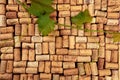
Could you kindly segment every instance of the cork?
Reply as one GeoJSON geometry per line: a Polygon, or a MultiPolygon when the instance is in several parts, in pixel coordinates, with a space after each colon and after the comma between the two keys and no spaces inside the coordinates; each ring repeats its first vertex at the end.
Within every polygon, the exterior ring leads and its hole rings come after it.
{"type": "MultiPolygon", "coordinates": [[[[96,24],[92,24],[91,29],[93,30],[97,30],[97,25],[96,24]]],[[[91,32],[91,36],[97,36],[97,32],[91,32]]],[[[97,41],[96,39],[95,41],[97,41]]],[[[99,40],[98,39],[98,41],[99,41],[99,40]]]]}
{"type": "Polygon", "coordinates": [[[53,75],[53,80],[59,80],[59,76],[60,75],[57,74],[53,75]]]}
{"type": "Polygon", "coordinates": [[[63,62],[63,68],[66,69],[75,68],[75,63],[73,62],[63,62]]]}
{"type": "Polygon", "coordinates": [[[64,45],[61,45],[65,48],[67,48],[69,45],[68,41],[69,43],[69,37],[67,36],[63,36],[62,43],[64,45]]]}
{"type": "Polygon", "coordinates": [[[15,12],[6,12],[6,18],[10,19],[17,18],[17,13],[15,12]]]}
{"type": "Polygon", "coordinates": [[[43,42],[42,44],[42,48],[43,54],[48,54],[49,46],[47,42],[43,42]]]}
{"type": "Polygon", "coordinates": [[[1,53],[13,53],[13,47],[3,47],[2,49],[1,47],[1,51],[0,49],[1,53]]]}
{"type": "Polygon", "coordinates": [[[45,66],[45,62],[41,61],[39,63],[38,72],[44,72],[45,66]]]}
{"type": "Polygon", "coordinates": [[[25,68],[14,68],[13,71],[13,73],[25,73],[25,68]]]}
{"type": "Polygon", "coordinates": [[[7,61],[2,60],[1,63],[0,69],[0,73],[5,73],[6,71],[7,61]]]}
{"type": "Polygon", "coordinates": [[[50,65],[51,67],[51,62],[50,61],[46,61],[45,64],[45,73],[50,73],[50,68],[51,70],[50,65]]]}
{"type": "Polygon", "coordinates": [[[20,20],[19,20],[21,24],[30,24],[31,22],[31,18],[20,18],[20,20]]]}
{"type": "Polygon", "coordinates": [[[79,4],[83,4],[83,0],[76,0],[76,3],[79,4]]]}
{"type": "Polygon", "coordinates": [[[55,37],[53,36],[45,36],[44,38],[43,36],[43,41],[48,42],[54,42],[55,41],[55,37]]]}
{"type": "Polygon", "coordinates": [[[26,61],[14,61],[14,65],[13,63],[14,68],[25,67],[26,67],[26,61]]]}
{"type": "Polygon", "coordinates": [[[35,46],[35,53],[38,54],[42,54],[42,44],[40,43],[36,43],[35,46]]]}
{"type": "Polygon", "coordinates": [[[64,70],[64,75],[77,75],[78,73],[78,69],[76,68],[72,68],[74,69],[68,69],[64,70]]]}
{"type": "MultiPolygon", "coordinates": [[[[58,61],[60,62],[56,61],[52,61],[51,66],[54,67],[62,67],[62,62],[58,61]]],[[[64,67],[64,62],[63,65],[64,67]]]]}
{"type": "Polygon", "coordinates": [[[14,36],[15,46],[16,47],[21,47],[21,45],[20,36],[14,36]]]}
{"type": "Polygon", "coordinates": [[[77,15],[78,13],[79,15],[79,11],[71,11],[71,15],[72,17],[77,15]]]}
{"type": "Polygon", "coordinates": [[[115,44],[106,44],[106,49],[111,50],[113,49],[116,50],[118,49],[118,46],[115,44]]]}
{"type": "Polygon", "coordinates": [[[28,74],[28,80],[33,80],[33,74],[28,74]]]}
{"type": "Polygon", "coordinates": [[[76,0],[70,0],[70,4],[72,5],[76,5],[76,0]]]}
{"type": "Polygon", "coordinates": [[[21,80],[27,80],[27,74],[21,74],[20,77],[21,80]]]}
{"type": "Polygon", "coordinates": [[[93,50],[92,53],[92,61],[96,61],[94,62],[98,61],[98,50],[93,50]]]}
{"type": "Polygon", "coordinates": [[[16,24],[15,27],[15,35],[20,35],[21,33],[21,28],[20,24],[16,24]]]}
{"type": "Polygon", "coordinates": [[[19,23],[18,19],[7,19],[7,24],[10,25],[14,25],[19,23]]]}
{"type": "Polygon", "coordinates": [[[107,0],[102,0],[102,4],[101,2],[102,5],[101,8],[102,6],[101,10],[106,11],[107,9],[107,0]]]}
{"type": "Polygon", "coordinates": [[[119,20],[115,19],[108,19],[107,24],[108,25],[118,25],[119,24],[119,20]]]}
{"type": "Polygon", "coordinates": [[[99,37],[88,37],[88,42],[97,42],[95,43],[99,42],[99,37]]]}
{"type": "Polygon", "coordinates": [[[80,43],[84,42],[87,42],[87,37],[76,37],[76,42],[82,42],[80,43]]]}
{"type": "Polygon", "coordinates": [[[120,6],[116,5],[108,7],[108,12],[116,12],[120,10],[120,6]]]}
{"type": "Polygon", "coordinates": [[[65,77],[64,76],[60,76],[60,80],[65,80],[65,77]]]}
{"type": "Polygon", "coordinates": [[[97,64],[95,62],[91,62],[90,64],[91,70],[92,75],[98,75],[98,71],[97,64]]]}
{"type": "Polygon", "coordinates": [[[113,70],[112,72],[113,76],[112,74],[112,79],[117,80],[119,80],[118,71],[119,70],[113,70]]]}
{"type": "Polygon", "coordinates": [[[100,23],[105,24],[107,23],[107,18],[103,17],[96,17],[96,23],[100,23]]]}
{"type": "Polygon", "coordinates": [[[107,17],[107,18],[111,18],[116,19],[117,18],[118,20],[119,16],[119,13],[115,12],[108,12],[107,17]]]}
{"type": "Polygon", "coordinates": [[[0,15],[0,27],[5,27],[6,25],[6,16],[4,15],[0,15]]]}
{"type": "Polygon", "coordinates": [[[67,80],[71,80],[72,78],[72,76],[66,76],[65,79],[67,80]]]}
{"type": "Polygon", "coordinates": [[[63,73],[63,68],[51,68],[51,73],[56,73],[54,74],[60,73],[58,74],[63,73]]]}
{"type": "Polygon", "coordinates": [[[27,65],[27,67],[35,68],[36,67],[37,69],[38,65],[38,61],[31,61],[33,62],[28,62],[27,65]]]}
{"type": "Polygon", "coordinates": [[[0,8],[1,12],[0,10],[0,15],[4,15],[5,13],[5,5],[1,4],[0,3],[0,8]]]}
{"type": "Polygon", "coordinates": [[[86,75],[91,75],[92,71],[91,73],[91,67],[89,63],[86,63],[84,64],[85,70],[86,75]]]}
{"type": "Polygon", "coordinates": [[[6,4],[6,0],[1,0],[0,3],[2,4],[6,4]]]}
{"type": "Polygon", "coordinates": [[[72,62],[76,62],[78,57],[76,56],[64,55],[64,61],[72,62]]]}
{"type": "Polygon", "coordinates": [[[70,11],[60,11],[58,15],[60,17],[69,17],[70,15],[70,11]]]}
{"type": "Polygon", "coordinates": [[[118,0],[113,1],[115,0],[109,0],[108,2],[108,6],[119,5],[120,3],[120,1],[118,0]]]}
{"type": "Polygon", "coordinates": [[[42,36],[32,36],[32,42],[42,42],[42,36]]]}
{"type": "Polygon", "coordinates": [[[49,53],[51,54],[55,54],[55,43],[54,42],[50,42],[49,45],[49,53]]]}
{"type": "Polygon", "coordinates": [[[77,29],[73,29],[73,27],[71,32],[73,33],[71,34],[75,36],[79,34],[76,33],[78,33],[77,29]]]}
{"type": "Polygon", "coordinates": [[[59,4],[64,2],[64,0],[59,0],[57,1],[59,4]]]}
{"type": "Polygon", "coordinates": [[[13,69],[13,61],[8,61],[7,63],[6,72],[8,73],[12,73],[13,69]]]}
{"type": "Polygon", "coordinates": [[[98,80],[98,76],[92,76],[92,80],[98,80]]]}
{"type": "Polygon", "coordinates": [[[44,61],[49,60],[49,55],[36,55],[36,61],[44,61]]]}
{"type": "Polygon", "coordinates": [[[29,61],[34,61],[35,59],[35,53],[34,55],[35,51],[33,49],[29,49],[29,55],[28,53],[29,57],[28,56],[29,61]]]}
{"type": "Polygon", "coordinates": [[[58,9],[59,11],[63,11],[70,10],[70,5],[68,4],[58,4],[58,9]]]}
{"type": "Polygon", "coordinates": [[[60,48],[62,49],[56,49],[56,54],[68,54],[68,49],[64,49],[60,48]]]}
{"type": "Polygon", "coordinates": [[[69,50],[68,53],[70,55],[79,55],[79,52],[81,51],[77,50],[69,50]]]}
{"type": "MultiPolygon", "coordinates": [[[[70,18],[71,17],[65,17],[65,25],[71,25],[70,18]]],[[[70,27],[65,27],[65,29],[70,29],[70,27]]]]}
{"type": "Polygon", "coordinates": [[[11,33],[7,33],[5,34],[1,34],[0,36],[0,40],[13,39],[13,34],[11,33]]]}
{"type": "Polygon", "coordinates": [[[6,10],[9,11],[16,11],[17,13],[18,9],[18,5],[6,5],[6,10]]]}
{"type": "Polygon", "coordinates": [[[23,42],[27,43],[31,42],[31,37],[25,36],[27,37],[21,36],[20,37],[20,41],[23,42]]]}
{"type": "Polygon", "coordinates": [[[31,73],[32,74],[37,73],[37,68],[26,68],[26,73],[31,73]]]}
{"type": "MultiPolygon", "coordinates": [[[[91,24],[90,23],[86,23],[84,26],[84,28],[90,30],[91,28],[91,24]]],[[[91,32],[88,32],[84,30],[85,33],[83,34],[86,36],[90,36],[91,34],[91,32]]]]}
{"type": "Polygon", "coordinates": [[[98,69],[103,69],[104,67],[104,59],[100,58],[98,60],[98,69]]]}
{"type": "Polygon", "coordinates": [[[39,78],[39,75],[34,75],[34,80],[39,80],[40,76],[39,78]]]}
{"type": "Polygon", "coordinates": [[[83,50],[85,49],[81,50],[80,51],[80,55],[83,56],[91,56],[92,54],[92,50],[86,49],[88,50],[83,50]]]}
{"type": "Polygon", "coordinates": [[[29,53],[28,49],[22,49],[22,60],[28,60],[28,57],[29,53]]]}
{"type": "Polygon", "coordinates": [[[61,29],[60,34],[66,36],[71,35],[71,31],[69,30],[62,30],[61,29]]]}
{"type": "Polygon", "coordinates": [[[20,80],[20,75],[13,75],[13,80],[20,80]]]}
{"type": "Polygon", "coordinates": [[[92,3],[93,4],[89,4],[88,7],[89,12],[91,16],[94,16],[95,15],[94,10],[94,4],[92,3]]]}
{"type": "Polygon", "coordinates": [[[51,80],[52,76],[51,74],[43,73],[40,74],[40,79],[46,79],[51,80]]]}
{"type": "Polygon", "coordinates": [[[1,54],[1,59],[8,60],[13,60],[13,54],[1,54]]]}
{"type": "Polygon", "coordinates": [[[95,9],[100,10],[101,8],[101,2],[103,1],[99,0],[95,0],[95,9]]]}
{"type": "Polygon", "coordinates": [[[22,48],[27,48],[28,49],[29,48],[34,49],[34,43],[22,43],[22,48]]]}
{"type": "Polygon", "coordinates": [[[20,61],[20,49],[19,48],[15,48],[14,51],[14,61],[20,61]]]}
{"type": "Polygon", "coordinates": [[[58,48],[62,48],[62,37],[56,37],[56,43],[55,47],[58,48]]]}
{"type": "Polygon", "coordinates": [[[2,40],[4,41],[0,41],[0,47],[9,47],[14,45],[14,44],[13,40],[2,40]]]}
{"type": "Polygon", "coordinates": [[[7,74],[0,74],[0,79],[3,80],[12,80],[12,74],[5,73],[7,74]]]}
{"type": "Polygon", "coordinates": [[[112,51],[111,54],[111,62],[118,62],[118,53],[119,55],[118,51],[112,51]]]}
{"type": "Polygon", "coordinates": [[[87,43],[87,48],[92,49],[98,49],[99,47],[98,43],[87,43]]]}
{"type": "Polygon", "coordinates": [[[34,33],[35,29],[34,24],[29,24],[28,27],[28,35],[30,36],[34,36],[35,32],[34,33]]]}
{"type": "Polygon", "coordinates": [[[1,34],[8,33],[13,33],[14,31],[13,27],[11,26],[7,27],[0,28],[0,32],[1,34]]]}
{"type": "Polygon", "coordinates": [[[85,71],[84,64],[82,63],[77,63],[78,71],[79,75],[85,75],[85,71]]]}
{"type": "Polygon", "coordinates": [[[118,69],[118,64],[116,63],[112,63],[106,62],[105,64],[105,68],[108,69],[118,69]]]}
{"type": "Polygon", "coordinates": [[[86,47],[86,43],[76,43],[75,45],[76,49],[85,49],[86,47]]]}
{"type": "Polygon", "coordinates": [[[21,31],[21,35],[23,36],[27,36],[28,34],[28,26],[29,25],[25,24],[20,25],[22,26],[21,31]]]}
{"type": "Polygon", "coordinates": [[[71,11],[81,11],[82,10],[82,6],[81,5],[79,6],[71,6],[71,11]]]}
{"type": "Polygon", "coordinates": [[[24,12],[26,11],[20,4],[18,7],[19,11],[24,12]]]}
{"type": "Polygon", "coordinates": [[[75,37],[73,36],[69,36],[69,47],[70,49],[74,49],[75,47],[75,37]]]}
{"type": "Polygon", "coordinates": [[[111,75],[111,71],[107,69],[101,69],[103,70],[99,70],[99,76],[106,76],[111,75]]]}
{"type": "Polygon", "coordinates": [[[30,16],[31,15],[27,12],[18,12],[18,17],[21,18],[29,18],[30,16]]]}

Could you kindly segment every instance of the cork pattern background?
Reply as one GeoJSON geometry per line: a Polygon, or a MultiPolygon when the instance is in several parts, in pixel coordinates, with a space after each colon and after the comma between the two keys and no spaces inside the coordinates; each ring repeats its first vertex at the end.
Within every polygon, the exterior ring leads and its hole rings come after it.
{"type": "MultiPolygon", "coordinates": [[[[47,36],[42,37],[41,33],[39,33],[36,21],[38,20],[35,16],[31,15],[19,5],[17,4],[15,0],[0,0],[0,56],[0,80],[120,80],[120,58],[119,60],[120,52],[120,47],[119,43],[113,43],[112,35],[108,34],[104,34],[103,32],[86,32],[83,30],[78,30],[74,28],[72,29],[67,27],[61,26],[55,26],[55,30],[47,36]]],[[[57,11],[52,14],[51,17],[56,20],[60,23],[68,25],[75,25],[71,24],[70,17],[77,15],[80,11],[84,11],[85,9],[89,10],[92,17],[93,17],[93,21],[90,23],[83,24],[83,28],[88,29],[94,30],[119,31],[120,11],[120,0],[54,0],[53,6],[57,11]]],[[[19,0],[25,2],[30,6],[30,0],[19,0]]]]}

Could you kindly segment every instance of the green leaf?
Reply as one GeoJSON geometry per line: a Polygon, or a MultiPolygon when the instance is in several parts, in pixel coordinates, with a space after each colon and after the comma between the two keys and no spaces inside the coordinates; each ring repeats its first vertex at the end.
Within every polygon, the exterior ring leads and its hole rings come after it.
{"type": "Polygon", "coordinates": [[[81,25],[82,27],[82,24],[91,22],[92,21],[92,17],[90,15],[88,10],[86,9],[85,11],[81,12],[77,15],[71,18],[72,23],[77,25],[78,27],[79,29],[81,25]]]}
{"type": "Polygon", "coordinates": [[[44,16],[39,17],[37,23],[38,21],[38,26],[39,30],[43,35],[44,36],[48,35],[48,34],[54,30],[55,25],[55,21],[51,19],[50,18],[48,14],[46,15],[42,15],[44,16]]]}
{"type": "Polygon", "coordinates": [[[31,5],[28,9],[28,11],[32,14],[36,16],[40,16],[44,14],[49,14],[53,12],[54,10],[54,8],[50,5],[52,4],[52,0],[32,0],[31,5]]]}
{"type": "Polygon", "coordinates": [[[120,33],[113,33],[113,41],[116,42],[120,42],[120,33]]]}

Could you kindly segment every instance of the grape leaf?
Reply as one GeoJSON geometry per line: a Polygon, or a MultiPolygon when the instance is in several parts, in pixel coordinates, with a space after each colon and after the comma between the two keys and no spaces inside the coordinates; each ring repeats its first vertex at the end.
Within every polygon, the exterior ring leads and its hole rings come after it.
{"type": "Polygon", "coordinates": [[[88,10],[86,9],[85,11],[81,12],[77,15],[71,18],[72,23],[77,25],[78,29],[82,26],[82,24],[91,22],[92,21],[92,17],[90,15],[88,10]]]}
{"type": "Polygon", "coordinates": [[[50,18],[48,14],[44,15],[40,17],[39,16],[37,23],[38,21],[38,26],[39,30],[43,35],[44,36],[48,35],[48,34],[54,30],[55,25],[55,21],[51,19],[50,18]]]}
{"type": "Polygon", "coordinates": [[[54,10],[54,8],[50,5],[52,4],[52,0],[32,0],[31,5],[27,10],[28,10],[28,12],[36,16],[40,16],[45,14],[49,14],[53,12],[54,10]]]}
{"type": "Polygon", "coordinates": [[[113,33],[113,41],[116,42],[120,42],[120,33],[113,33]]]}

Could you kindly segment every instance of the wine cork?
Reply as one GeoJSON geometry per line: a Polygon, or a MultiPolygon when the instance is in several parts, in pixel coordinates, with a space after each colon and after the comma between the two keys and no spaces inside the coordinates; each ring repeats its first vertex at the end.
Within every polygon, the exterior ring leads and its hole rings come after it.
{"type": "Polygon", "coordinates": [[[37,68],[26,68],[26,73],[31,73],[32,74],[37,73],[37,68]]]}
{"type": "Polygon", "coordinates": [[[6,25],[6,16],[4,15],[0,15],[0,25],[1,27],[5,27],[6,25]]]}
{"type": "Polygon", "coordinates": [[[71,11],[81,11],[82,10],[82,6],[81,5],[79,6],[71,6],[71,11]]]}
{"type": "Polygon", "coordinates": [[[51,66],[54,67],[62,67],[62,62],[54,61],[53,60],[51,66]]]}
{"type": "Polygon", "coordinates": [[[35,80],[33,78],[33,74],[28,74],[28,80],[35,80]]]}
{"type": "Polygon", "coordinates": [[[21,33],[21,28],[20,24],[16,24],[15,27],[15,35],[20,35],[21,33]]]}
{"type": "Polygon", "coordinates": [[[34,79],[32,80],[39,80],[39,75],[34,75],[34,79]]]}
{"type": "Polygon", "coordinates": [[[21,74],[20,77],[21,80],[27,80],[27,74],[21,74]]]}
{"type": "Polygon", "coordinates": [[[29,49],[22,49],[22,60],[28,60],[28,52],[29,54],[28,50],[29,49]]]}
{"type": "Polygon", "coordinates": [[[101,8],[102,6],[101,10],[106,11],[107,9],[107,0],[102,0],[102,4],[101,2],[102,5],[101,8]]]}
{"type": "Polygon", "coordinates": [[[36,61],[44,61],[49,60],[49,55],[36,55],[36,61]]]}
{"type": "Polygon", "coordinates": [[[6,4],[6,0],[1,0],[0,3],[2,4],[6,4]]]}
{"type": "Polygon", "coordinates": [[[60,34],[66,36],[71,35],[71,31],[69,30],[61,30],[60,34]]]}
{"type": "Polygon", "coordinates": [[[3,47],[2,49],[1,47],[1,51],[0,49],[1,53],[13,53],[13,47],[3,47]]]}
{"type": "Polygon", "coordinates": [[[92,80],[98,80],[98,76],[92,76],[92,80]]]}
{"type": "Polygon", "coordinates": [[[31,15],[27,12],[18,12],[18,17],[21,18],[29,18],[30,16],[31,15]]]}
{"type": "Polygon", "coordinates": [[[115,12],[108,12],[107,17],[108,18],[117,18],[118,20],[119,16],[119,13],[115,12]]]}
{"type": "Polygon", "coordinates": [[[107,18],[103,17],[96,17],[96,23],[100,23],[105,24],[107,23],[107,18]]]}
{"type": "Polygon", "coordinates": [[[73,36],[69,36],[69,47],[70,49],[74,49],[75,47],[75,37],[73,36]]]}
{"type": "Polygon", "coordinates": [[[4,41],[0,41],[0,47],[9,47],[14,45],[14,44],[13,40],[2,40],[4,41]]]}
{"type": "Polygon", "coordinates": [[[58,16],[61,17],[69,17],[70,15],[70,11],[60,11],[58,16]]]}
{"type": "Polygon", "coordinates": [[[76,5],[77,1],[76,3],[76,0],[70,0],[70,4],[72,5],[76,5]]]}
{"type": "Polygon", "coordinates": [[[70,10],[70,5],[68,4],[58,4],[58,9],[59,11],[63,11],[70,10]]]}
{"type": "Polygon", "coordinates": [[[63,48],[59,49],[56,50],[56,54],[68,54],[68,49],[61,49],[63,48]]]}
{"type": "Polygon", "coordinates": [[[80,55],[83,56],[91,56],[92,54],[92,50],[86,49],[88,50],[83,50],[85,49],[81,50],[80,51],[80,55]]]}
{"type": "Polygon", "coordinates": [[[12,73],[13,71],[13,61],[8,61],[7,63],[6,72],[8,73],[12,73]]]}
{"type": "Polygon", "coordinates": [[[61,37],[62,40],[62,44],[61,45],[65,48],[67,48],[69,44],[69,37],[67,36],[63,36],[63,40],[61,37]]]}
{"type": "Polygon", "coordinates": [[[13,60],[13,54],[2,54],[1,57],[1,59],[8,60],[13,60]]]}
{"type": "Polygon", "coordinates": [[[92,53],[92,61],[93,61],[97,62],[98,60],[98,50],[93,50],[92,53]]]}
{"type": "Polygon", "coordinates": [[[66,69],[75,68],[75,63],[73,62],[63,62],[63,68],[66,69]]]}
{"type": "Polygon", "coordinates": [[[120,1],[118,0],[113,1],[115,0],[109,0],[108,2],[108,6],[119,5],[120,3],[120,1]]]}
{"type": "Polygon", "coordinates": [[[31,18],[20,18],[20,20],[19,20],[21,24],[30,24],[31,22],[31,18]]]}
{"type": "Polygon", "coordinates": [[[13,34],[11,33],[8,33],[4,34],[0,34],[0,40],[13,39],[13,34]]]}
{"type": "Polygon", "coordinates": [[[51,67],[51,62],[50,61],[46,61],[45,64],[45,73],[50,73],[50,68],[51,70],[50,65],[51,67]]]}
{"type": "Polygon", "coordinates": [[[89,63],[86,63],[84,64],[85,70],[86,75],[91,75],[92,72],[90,71],[92,70],[89,63]]]}
{"type": "Polygon", "coordinates": [[[105,68],[108,69],[118,69],[118,64],[116,63],[110,63],[106,62],[105,64],[105,68]]]}
{"type": "Polygon", "coordinates": [[[42,42],[42,36],[32,36],[32,42],[42,42]]]}
{"type": "Polygon", "coordinates": [[[26,61],[14,61],[14,66],[13,64],[14,68],[25,67],[26,67],[26,61]]]}
{"type": "Polygon", "coordinates": [[[91,16],[94,16],[95,15],[94,10],[94,4],[89,4],[88,7],[89,12],[91,16]]]}
{"type": "Polygon", "coordinates": [[[76,42],[87,42],[87,37],[76,37],[76,42]]]}
{"type": "Polygon", "coordinates": [[[91,70],[92,75],[98,75],[98,71],[97,64],[95,62],[91,62],[90,64],[91,70]]]}
{"type": "Polygon", "coordinates": [[[35,60],[34,56],[35,58],[35,53],[34,55],[35,51],[33,49],[29,49],[29,58],[28,56],[29,61],[34,61],[35,60]]]}
{"type": "Polygon", "coordinates": [[[104,67],[104,59],[100,58],[98,60],[98,69],[103,69],[104,67]]]}
{"type": "Polygon", "coordinates": [[[22,24],[21,35],[23,36],[27,36],[28,34],[28,25],[26,24],[22,24]]]}
{"type": "Polygon", "coordinates": [[[120,6],[116,5],[112,6],[108,6],[108,12],[118,12],[120,10],[120,6]]]}
{"type": "MultiPolygon", "coordinates": [[[[64,23],[64,18],[60,18],[62,17],[58,18],[58,23],[60,24],[64,24],[65,22],[64,23]]],[[[58,28],[60,29],[64,29],[64,26],[63,25],[59,25],[58,28]]]]}
{"type": "Polygon", "coordinates": [[[71,55],[79,55],[79,50],[69,50],[68,54],[71,55]]]}
{"type": "Polygon", "coordinates": [[[12,74],[5,73],[7,74],[0,74],[0,79],[3,80],[12,80],[12,74]]]}
{"type": "Polygon", "coordinates": [[[34,49],[34,43],[22,43],[22,48],[27,48],[28,49],[29,48],[34,49]]]}
{"type": "Polygon", "coordinates": [[[111,62],[118,62],[118,53],[119,55],[118,51],[112,51],[111,54],[111,62]]]}
{"type": "Polygon", "coordinates": [[[65,1],[61,0],[58,0],[58,4],[63,3],[65,1]]]}
{"type": "Polygon", "coordinates": [[[99,76],[107,76],[111,75],[111,71],[107,69],[101,69],[103,70],[99,70],[99,76]]]}
{"type": "Polygon", "coordinates": [[[60,76],[60,80],[65,80],[65,77],[64,76],[60,76]]]}
{"type": "Polygon", "coordinates": [[[20,80],[20,75],[13,75],[13,80],[20,80]]]}
{"type": "Polygon", "coordinates": [[[45,66],[45,62],[41,61],[39,63],[38,72],[44,72],[45,66]]]}
{"type": "Polygon", "coordinates": [[[42,44],[40,43],[36,43],[35,46],[36,54],[42,54],[42,44]]]}
{"type": "Polygon", "coordinates": [[[118,70],[113,70],[112,73],[113,74],[112,77],[113,80],[119,80],[119,78],[118,73],[119,75],[118,70]]]}
{"type": "Polygon", "coordinates": [[[111,51],[110,50],[106,50],[106,54],[105,57],[107,58],[105,58],[107,62],[110,62],[111,60],[111,51]]]}
{"type": "Polygon", "coordinates": [[[119,47],[115,44],[106,44],[106,49],[109,50],[113,50],[111,49],[117,50],[118,48],[119,47]]]}
{"type": "MultiPolygon", "coordinates": [[[[71,34],[75,36],[76,34],[77,36],[78,30],[74,28],[73,30],[73,27],[71,32],[73,33],[71,34]]],[[[69,27],[68,29],[70,29],[69,27]]],[[[70,20],[70,19],[69,18],[69,20],[70,20]]],[[[69,23],[69,25],[70,25],[70,24],[69,23]]],[[[66,26],[66,28],[67,28],[67,27],[66,26]]]]}
{"type": "Polygon", "coordinates": [[[107,13],[105,12],[96,10],[95,12],[95,16],[106,17],[107,15],[107,13]]]}
{"type": "Polygon", "coordinates": [[[77,75],[78,73],[78,69],[76,68],[72,68],[74,69],[68,69],[64,70],[64,75],[77,75]]]}
{"type": "Polygon", "coordinates": [[[108,19],[107,24],[108,25],[118,25],[119,24],[119,20],[115,19],[108,19]]]}
{"type": "Polygon", "coordinates": [[[29,24],[28,27],[28,35],[30,36],[34,36],[35,32],[33,31],[35,31],[34,26],[34,24],[29,24]]]}
{"type": "Polygon", "coordinates": [[[4,15],[5,13],[5,5],[1,4],[0,3],[0,8],[1,12],[0,10],[0,15],[4,15]]]}
{"type": "Polygon", "coordinates": [[[6,10],[9,11],[16,11],[17,13],[18,9],[18,5],[6,5],[6,10]]]}
{"type": "Polygon", "coordinates": [[[20,36],[14,36],[15,46],[16,47],[21,47],[21,45],[20,36]]]}
{"type": "Polygon", "coordinates": [[[13,18],[17,18],[17,13],[15,12],[6,12],[6,18],[13,19],[13,18]]]}
{"type": "Polygon", "coordinates": [[[51,36],[45,36],[44,38],[43,36],[43,41],[48,42],[54,42],[55,41],[55,37],[51,36]]]}
{"type": "Polygon", "coordinates": [[[101,46],[99,46],[98,43],[87,43],[87,48],[92,49],[97,49],[101,46]]]}
{"type": "Polygon", "coordinates": [[[19,23],[18,19],[7,19],[7,24],[10,25],[14,25],[19,23]]]}
{"type": "Polygon", "coordinates": [[[31,42],[31,37],[25,36],[27,37],[21,36],[20,39],[21,43],[22,42],[28,43],[31,42]]]}
{"type": "Polygon", "coordinates": [[[43,54],[48,54],[49,47],[47,46],[49,46],[47,42],[43,42],[42,44],[42,48],[43,54]]]}
{"type": "Polygon", "coordinates": [[[71,17],[75,16],[79,14],[79,11],[71,11],[71,17]]]}
{"type": "Polygon", "coordinates": [[[51,73],[55,73],[55,74],[59,73],[59,74],[63,73],[63,68],[51,68],[51,73]]]}
{"type": "Polygon", "coordinates": [[[0,73],[5,73],[6,71],[7,61],[3,61],[2,59],[0,69],[0,73]]]}
{"type": "Polygon", "coordinates": [[[51,54],[55,54],[55,43],[54,42],[50,42],[49,45],[49,53],[51,54]]]}
{"type": "Polygon", "coordinates": [[[99,0],[95,0],[95,9],[100,10],[101,8],[101,2],[103,1],[99,0]]]}
{"type": "Polygon", "coordinates": [[[40,74],[40,79],[46,79],[51,80],[52,76],[51,74],[43,73],[40,74]]]}
{"type": "Polygon", "coordinates": [[[0,28],[0,32],[1,34],[8,33],[13,33],[14,31],[13,27],[11,26],[7,27],[0,28]]]}
{"type": "Polygon", "coordinates": [[[84,65],[83,63],[79,63],[77,64],[79,75],[84,75],[85,74],[85,70],[84,65]]]}
{"type": "Polygon", "coordinates": [[[25,68],[14,68],[13,71],[13,73],[25,73],[25,68]]]}
{"type": "Polygon", "coordinates": [[[14,51],[14,61],[20,61],[20,49],[19,48],[15,48],[14,51]]]}
{"type": "Polygon", "coordinates": [[[67,62],[73,61],[71,62],[76,62],[78,57],[76,56],[64,55],[64,61],[69,61],[67,62]]]}
{"type": "Polygon", "coordinates": [[[29,62],[27,63],[27,67],[36,68],[38,67],[38,61],[32,61],[34,62],[29,62]]]}
{"type": "Polygon", "coordinates": [[[59,75],[58,74],[54,74],[53,76],[53,80],[59,80],[59,75]]]}
{"type": "Polygon", "coordinates": [[[75,45],[76,49],[85,49],[86,47],[86,43],[76,43],[75,45]]]}

